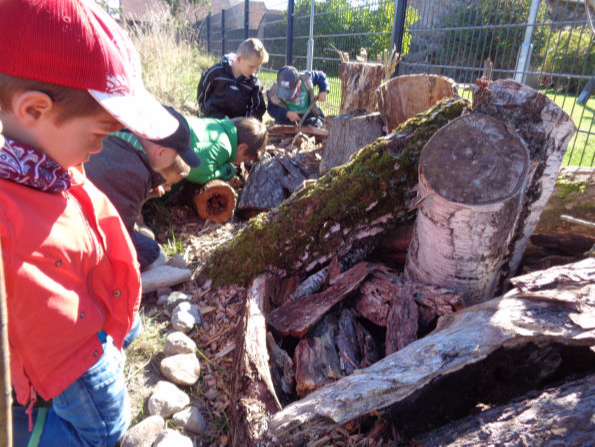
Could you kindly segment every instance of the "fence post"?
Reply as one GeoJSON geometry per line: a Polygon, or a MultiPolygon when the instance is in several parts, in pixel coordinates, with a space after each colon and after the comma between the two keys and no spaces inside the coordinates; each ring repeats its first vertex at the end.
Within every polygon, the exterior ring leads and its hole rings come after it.
{"type": "Polygon", "coordinates": [[[210,53],[211,51],[210,37],[211,29],[211,15],[208,15],[206,19],[206,24],[207,32],[206,30],[207,36],[207,52],[210,53]]]}
{"type": "Polygon", "coordinates": [[[529,65],[533,46],[532,41],[533,29],[534,31],[539,6],[540,0],[532,0],[531,8],[523,43],[520,48],[515,69],[515,81],[524,84],[529,65]]]}
{"type": "MultiPolygon", "coordinates": [[[[391,43],[391,47],[389,50],[389,55],[393,47],[396,47],[396,51],[400,54],[402,50],[402,44],[404,33],[405,22],[407,5],[407,0],[395,0],[395,10],[392,33],[391,43]]],[[[398,63],[392,76],[393,77],[398,76],[399,67],[398,63]]]]}
{"type": "Polygon", "coordinates": [[[307,71],[311,71],[313,67],[314,42],[314,18],[315,6],[314,1],[316,0],[311,0],[310,10],[309,31],[309,35],[307,51],[307,71]]]}
{"type": "Polygon", "coordinates": [[[287,28],[286,51],[286,65],[292,65],[292,55],[293,33],[294,9],[294,0],[288,0],[287,13],[287,28]]]}
{"type": "Polygon", "coordinates": [[[248,39],[249,35],[250,23],[249,14],[250,16],[250,11],[249,0],[245,0],[244,15],[244,39],[248,39]]]}
{"type": "Polygon", "coordinates": [[[225,55],[225,14],[226,10],[222,8],[221,13],[221,56],[225,55]]]}

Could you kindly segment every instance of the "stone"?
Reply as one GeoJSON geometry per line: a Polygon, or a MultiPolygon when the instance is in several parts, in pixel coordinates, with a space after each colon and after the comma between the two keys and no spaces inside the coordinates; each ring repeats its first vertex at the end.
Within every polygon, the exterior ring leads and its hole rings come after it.
{"type": "Polygon", "coordinates": [[[163,431],[165,424],[164,417],[157,415],[153,415],[146,418],[136,425],[130,428],[124,435],[120,443],[121,447],[151,447],[155,441],[163,431]]]}
{"type": "Polygon", "coordinates": [[[189,396],[172,383],[165,381],[159,381],[156,386],[148,402],[148,410],[151,415],[158,415],[164,418],[166,418],[186,407],[190,402],[189,396]]]}
{"type": "Polygon", "coordinates": [[[191,439],[174,430],[168,428],[161,433],[153,445],[153,447],[193,447],[193,443],[191,439]]]}
{"type": "Polygon", "coordinates": [[[198,408],[193,406],[185,409],[177,413],[172,416],[172,421],[176,426],[181,427],[193,433],[203,433],[206,429],[206,424],[205,420],[203,416],[198,408]]]}
{"type": "Polygon", "coordinates": [[[159,288],[173,286],[190,280],[192,276],[192,270],[178,268],[167,265],[161,265],[159,266],[145,271],[141,273],[142,293],[145,294],[155,291],[159,288]]]}
{"type": "Polygon", "coordinates": [[[195,384],[198,380],[200,372],[200,365],[198,359],[195,354],[180,354],[168,357],[167,357],[162,360],[160,366],[161,373],[169,380],[179,385],[189,386],[195,384]]]}
{"type": "Polygon", "coordinates": [[[169,313],[178,305],[183,302],[191,302],[192,296],[180,291],[174,291],[167,297],[166,304],[166,309],[169,313]]]}
{"type": "Polygon", "coordinates": [[[187,263],[183,256],[179,254],[177,254],[167,261],[167,265],[168,265],[179,268],[185,268],[187,267],[187,263]]]}
{"type": "Polygon", "coordinates": [[[182,332],[177,331],[170,333],[167,337],[164,351],[164,355],[167,357],[179,354],[195,353],[197,348],[196,343],[189,337],[182,332]]]}
{"type": "Polygon", "coordinates": [[[171,321],[173,328],[179,331],[186,333],[193,329],[195,325],[201,325],[200,307],[198,305],[187,302],[181,302],[173,311],[171,321]]]}

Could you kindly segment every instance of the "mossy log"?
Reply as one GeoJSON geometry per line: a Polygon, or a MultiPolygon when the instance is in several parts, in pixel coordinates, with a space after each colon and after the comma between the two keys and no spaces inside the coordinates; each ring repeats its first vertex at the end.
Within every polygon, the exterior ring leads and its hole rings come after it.
{"type": "Polygon", "coordinates": [[[461,99],[444,99],[424,114],[418,115],[400,126],[389,136],[381,138],[357,152],[347,164],[334,168],[315,183],[297,192],[275,209],[252,218],[245,229],[236,237],[213,253],[202,272],[212,279],[215,286],[234,283],[247,285],[253,277],[267,270],[279,273],[283,276],[309,273],[324,265],[335,255],[340,258],[355,249],[368,244],[397,223],[409,220],[415,215],[410,209],[415,194],[412,190],[417,183],[417,166],[420,152],[428,140],[442,127],[468,109],[468,101],[461,99]]]}

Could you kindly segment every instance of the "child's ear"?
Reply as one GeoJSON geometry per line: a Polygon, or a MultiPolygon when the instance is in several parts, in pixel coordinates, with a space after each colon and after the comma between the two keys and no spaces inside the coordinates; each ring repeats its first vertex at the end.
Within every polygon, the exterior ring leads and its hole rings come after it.
{"type": "Polygon", "coordinates": [[[29,127],[35,125],[41,118],[49,115],[53,107],[56,107],[52,99],[45,93],[38,91],[24,91],[26,92],[17,93],[13,99],[12,110],[19,121],[25,126],[29,127]]]}

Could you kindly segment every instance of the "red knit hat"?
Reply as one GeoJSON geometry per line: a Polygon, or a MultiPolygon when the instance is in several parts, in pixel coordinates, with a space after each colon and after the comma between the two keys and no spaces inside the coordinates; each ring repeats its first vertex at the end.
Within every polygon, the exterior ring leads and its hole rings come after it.
{"type": "Polygon", "coordinates": [[[165,138],[176,130],[178,123],[143,86],[139,56],[125,31],[99,6],[92,0],[0,0],[0,72],[8,75],[87,90],[110,114],[135,133],[149,139],[165,138]]]}

